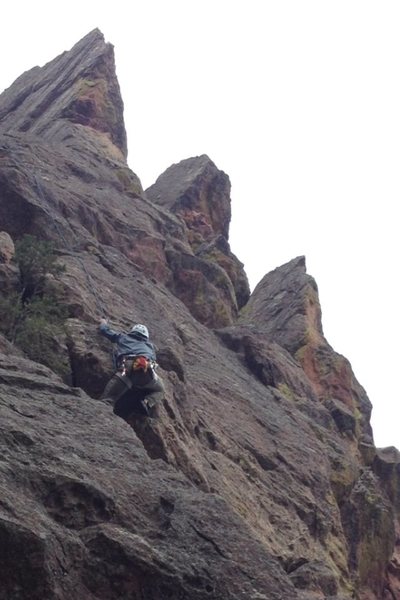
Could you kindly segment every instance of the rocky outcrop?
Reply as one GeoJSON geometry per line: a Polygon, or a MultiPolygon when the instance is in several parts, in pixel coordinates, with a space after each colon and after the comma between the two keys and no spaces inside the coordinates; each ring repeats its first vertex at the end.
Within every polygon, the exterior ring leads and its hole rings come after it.
{"type": "Polygon", "coordinates": [[[356,380],[348,361],[332,349],[324,338],[316,283],[306,272],[304,257],[300,257],[266,275],[258,285],[240,316],[239,325],[219,334],[231,346],[234,339],[235,350],[242,353],[248,366],[264,384],[276,387],[297,401],[303,398],[313,399],[326,409],[348,455],[348,459],[332,455],[332,492],[340,509],[343,531],[348,541],[350,569],[358,575],[361,586],[372,587],[377,598],[384,597],[388,574],[384,574],[395,547],[395,499],[392,490],[399,484],[394,469],[386,471],[378,466],[384,464],[382,450],[374,459],[375,470],[370,468],[374,453],[370,423],[371,405],[365,391],[356,380]],[[289,360],[278,361],[284,349],[291,354],[289,360]],[[264,343],[266,339],[273,340],[279,347],[272,349],[264,343]],[[392,492],[382,493],[382,486],[391,488],[392,492]]]}
{"type": "MultiPolygon", "coordinates": [[[[92,253],[103,254],[99,244],[118,249],[124,255],[118,270],[133,263],[147,275],[168,286],[189,308],[195,317],[206,325],[218,327],[232,323],[249,294],[247,279],[242,265],[232,253],[227,239],[230,217],[229,179],[207,157],[189,159],[191,178],[181,181],[183,171],[179,166],[165,178],[169,195],[165,203],[160,190],[157,204],[147,199],[153,196],[150,188],[145,198],[139,178],[126,165],[126,138],[123,120],[123,105],[115,72],[112,45],[104,43],[102,34],[95,29],[72,49],[41,68],[35,68],[21,76],[0,98],[0,131],[3,135],[0,150],[2,202],[0,206],[0,222],[15,239],[26,232],[51,238],[58,243],[73,250],[78,242],[92,253]],[[182,195],[191,199],[182,210],[172,208],[172,197],[175,192],[179,204],[182,195]],[[197,224],[196,216],[207,223],[207,227],[197,224]],[[50,146],[52,153],[51,165],[48,159],[50,146]],[[207,242],[195,252],[200,242],[207,242]]],[[[162,190],[164,180],[162,176],[155,188],[162,190]]]]}
{"type": "Polygon", "coordinates": [[[237,312],[249,299],[249,286],[243,265],[231,251],[228,240],[231,215],[230,184],[228,176],[217,168],[207,155],[184,160],[166,170],[146,192],[146,196],[155,203],[165,207],[183,220],[187,228],[187,237],[194,255],[183,256],[172,251],[168,254],[173,274],[172,290],[191,309],[193,313],[202,323],[216,327],[232,323],[237,316],[237,312]]]}
{"type": "Polygon", "coordinates": [[[15,253],[15,248],[14,243],[10,235],[4,231],[0,231],[0,289],[10,292],[17,284],[18,276],[18,269],[11,263],[15,253]]]}
{"type": "Polygon", "coordinates": [[[12,239],[10,235],[6,232],[2,231],[0,234],[0,264],[9,264],[14,256],[15,252],[15,247],[12,239]]]}
{"type": "Polygon", "coordinates": [[[36,67],[25,73],[7,90],[0,97],[0,122],[2,131],[24,132],[30,135],[36,135],[51,142],[82,143],[82,138],[87,136],[89,144],[93,133],[97,133],[96,138],[99,148],[103,145],[110,153],[114,153],[117,148],[125,158],[127,151],[126,135],[123,118],[123,105],[115,72],[113,47],[109,44],[104,44],[104,37],[98,30],[94,30],[79,42],[71,52],[67,52],[41,68],[36,67]]]}
{"type": "Polygon", "coordinates": [[[333,350],[324,338],[321,319],[321,311],[316,283],[306,272],[304,257],[300,257],[266,275],[258,285],[240,316],[239,322],[254,328],[286,349],[300,365],[320,402],[327,406],[340,429],[354,435],[360,443],[372,443],[372,434],[370,426],[371,405],[365,392],[356,380],[348,361],[333,350]]]}
{"type": "Polygon", "coordinates": [[[219,234],[228,239],[231,215],[230,196],[230,182],[228,176],[216,168],[215,164],[205,155],[184,160],[179,163],[168,168],[146,192],[147,197],[183,218],[189,230],[189,240],[194,246],[219,234]]]}
{"type": "Polygon", "coordinates": [[[296,593],[276,561],[257,539],[249,546],[249,531],[246,525],[219,494],[203,492],[177,469],[162,462],[151,460],[130,427],[114,417],[107,406],[93,400],[78,389],[66,386],[46,368],[18,357],[18,372],[13,359],[0,354],[0,441],[2,453],[2,513],[0,517],[1,561],[1,598],[68,598],[164,598],[257,597],[257,587],[282,589],[289,596],[296,593]],[[238,564],[246,576],[235,577],[234,572],[238,564]],[[263,572],[265,563],[271,567],[263,572]]]}
{"type": "MultiPolygon", "coordinates": [[[[229,249],[229,180],[205,155],[172,166],[144,195],[138,177],[126,166],[122,105],[115,77],[111,48],[96,30],[59,58],[22,76],[0,99],[0,232],[0,247],[9,249],[26,232],[54,242],[61,270],[48,283],[68,311],[63,342],[57,346],[68,361],[70,373],[62,379],[42,364],[27,359],[20,349],[0,335],[0,443],[1,447],[0,600],[88,599],[273,600],[399,600],[399,457],[396,449],[375,449],[369,422],[371,404],[346,360],[335,352],[324,338],[316,283],[307,273],[303,256],[266,275],[248,299],[247,281],[242,266],[229,249]],[[98,399],[112,369],[109,343],[97,333],[98,318],[106,313],[115,329],[124,329],[136,321],[147,323],[158,350],[159,373],[167,390],[154,418],[134,416],[119,419],[108,404],[98,399]],[[96,84],[81,88],[82,79],[96,84]]],[[[1,295],[14,288],[18,273],[10,251],[3,251],[1,295]]]]}

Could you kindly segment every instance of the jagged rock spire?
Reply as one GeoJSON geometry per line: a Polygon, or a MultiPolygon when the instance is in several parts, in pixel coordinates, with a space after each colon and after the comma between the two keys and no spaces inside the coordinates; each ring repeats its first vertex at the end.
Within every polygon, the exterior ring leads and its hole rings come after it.
{"type": "Polygon", "coordinates": [[[52,141],[61,141],[71,137],[70,124],[80,125],[107,136],[126,158],[127,152],[127,143],[123,117],[123,104],[115,71],[113,45],[105,43],[103,34],[96,28],[78,42],[71,50],[62,54],[42,67],[35,67],[21,75],[0,97],[0,132],[24,132],[52,141]]]}

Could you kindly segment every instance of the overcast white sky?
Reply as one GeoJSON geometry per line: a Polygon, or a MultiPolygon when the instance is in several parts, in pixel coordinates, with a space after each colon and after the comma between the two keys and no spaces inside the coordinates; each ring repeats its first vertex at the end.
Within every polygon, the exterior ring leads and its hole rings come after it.
{"type": "Polygon", "coordinates": [[[377,446],[400,445],[398,365],[400,334],[400,312],[398,298],[399,224],[395,208],[399,198],[400,110],[400,3],[388,0],[137,0],[46,2],[39,0],[8,2],[2,9],[0,92],[24,71],[45,63],[73,45],[96,26],[115,47],[117,72],[123,96],[129,147],[129,164],[147,188],[170,164],[205,152],[232,181],[232,219],[230,239],[232,249],[244,263],[252,287],[269,271],[299,255],[306,254],[307,269],[319,286],[325,336],[334,349],[347,357],[374,405],[372,423],[377,446]]]}

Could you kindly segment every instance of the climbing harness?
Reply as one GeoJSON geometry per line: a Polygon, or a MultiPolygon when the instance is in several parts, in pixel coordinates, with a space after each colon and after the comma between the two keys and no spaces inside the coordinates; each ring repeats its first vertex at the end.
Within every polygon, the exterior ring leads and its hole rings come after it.
{"type": "Polygon", "coordinates": [[[150,360],[145,357],[141,356],[137,357],[133,360],[133,362],[132,367],[133,371],[141,370],[145,372],[147,372],[148,368],[151,368],[150,360]]]}
{"type": "Polygon", "coordinates": [[[156,367],[155,361],[151,360],[146,357],[142,356],[124,355],[119,362],[118,368],[120,369],[122,374],[129,374],[133,371],[136,372],[141,371],[146,374],[149,371],[155,371],[156,367]]]}
{"type": "Polygon", "coordinates": [[[156,367],[156,363],[144,356],[137,356],[125,355],[120,359],[119,370],[120,376],[125,376],[132,379],[135,384],[141,386],[145,385],[156,378],[157,378],[155,371],[156,367]]]}

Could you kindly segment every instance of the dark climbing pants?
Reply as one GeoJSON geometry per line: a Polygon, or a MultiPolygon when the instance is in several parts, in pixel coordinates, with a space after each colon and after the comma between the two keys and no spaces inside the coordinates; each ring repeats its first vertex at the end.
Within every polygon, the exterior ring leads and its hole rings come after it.
{"type": "Polygon", "coordinates": [[[114,405],[129,389],[136,389],[145,395],[146,399],[146,402],[150,407],[156,403],[159,396],[164,393],[164,386],[162,381],[156,374],[154,379],[148,383],[142,386],[136,386],[133,379],[127,375],[116,372],[107,384],[101,397],[103,399],[110,399],[114,405]]]}

